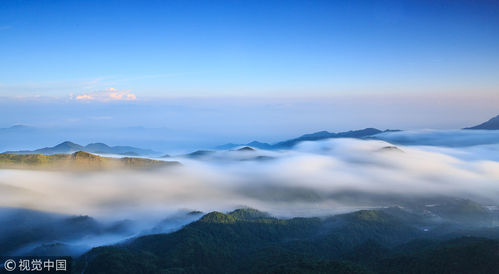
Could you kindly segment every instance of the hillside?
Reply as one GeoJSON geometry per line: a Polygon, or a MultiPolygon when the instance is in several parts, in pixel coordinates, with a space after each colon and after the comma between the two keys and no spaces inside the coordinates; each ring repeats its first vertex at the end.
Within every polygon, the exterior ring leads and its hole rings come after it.
{"type": "Polygon", "coordinates": [[[438,238],[383,210],[366,210],[324,218],[303,218],[279,219],[253,209],[240,209],[229,213],[212,212],[174,233],[143,236],[114,246],[106,246],[93,249],[79,258],[76,263],[76,271],[88,273],[108,273],[107,271],[116,270],[120,273],[299,273],[496,273],[499,265],[499,241],[480,238],[462,238],[458,234],[454,239],[438,238]]]}
{"type": "Polygon", "coordinates": [[[0,168],[5,169],[26,169],[49,170],[97,170],[121,168],[150,168],[172,166],[179,165],[179,162],[171,161],[161,161],[142,158],[132,158],[128,157],[120,158],[116,158],[104,157],[81,151],[70,154],[57,154],[53,155],[31,154],[22,154],[0,153],[0,168]]]}
{"type": "Polygon", "coordinates": [[[208,213],[199,220],[174,233],[143,236],[122,245],[96,248],[80,258],[78,267],[88,273],[103,273],[107,270],[118,267],[122,273],[134,273],[137,267],[145,267],[149,273],[172,271],[194,273],[230,273],[262,271],[275,268],[304,267],[310,271],[324,269],[330,271],[337,270],[341,273],[363,273],[363,268],[339,261],[335,261],[343,251],[349,250],[371,238],[379,239],[386,245],[400,244],[415,238],[420,232],[406,225],[394,221],[385,214],[375,211],[369,213],[365,212],[350,219],[345,215],[323,219],[317,218],[305,218],[281,219],[274,218],[265,213],[250,209],[241,209],[227,214],[216,212],[208,213]],[[301,261],[303,265],[289,266],[297,261],[301,261]],[[124,264],[127,260],[132,264],[124,264]]]}
{"type": "Polygon", "coordinates": [[[277,143],[272,146],[275,148],[288,148],[292,147],[300,142],[305,141],[313,141],[326,139],[333,138],[363,138],[384,132],[375,128],[366,128],[366,129],[335,133],[334,132],[322,131],[310,134],[305,134],[300,137],[277,143]]]}

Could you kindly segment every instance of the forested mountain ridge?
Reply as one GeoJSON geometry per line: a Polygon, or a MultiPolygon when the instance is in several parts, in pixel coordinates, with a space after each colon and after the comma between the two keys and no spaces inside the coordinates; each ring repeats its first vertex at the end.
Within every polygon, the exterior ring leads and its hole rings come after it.
{"type": "MultiPolygon", "coordinates": [[[[351,213],[322,218],[303,218],[279,219],[253,209],[240,209],[229,213],[213,212],[173,233],[143,236],[118,245],[95,248],[80,257],[76,263],[76,269],[85,273],[112,273],[115,269],[122,273],[323,273],[440,273],[448,269],[458,273],[479,273],[485,269],[495,270],[491,268],[498,265],[498,241],[481,238],[463,238],[457,233],[454,239],[448,240],[437,233],[433,234],[383,210],[364,210],[351,213]],[[473,266],[482,260],[481,265],[473,266]]],[[[499,235],[497,230],[491,234],[499,235]]]]}

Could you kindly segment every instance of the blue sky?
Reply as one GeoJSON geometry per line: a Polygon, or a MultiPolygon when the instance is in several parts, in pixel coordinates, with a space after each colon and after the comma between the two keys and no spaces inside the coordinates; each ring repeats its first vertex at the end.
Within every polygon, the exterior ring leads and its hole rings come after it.
{"type": "Polygon", "coordinates": [[[222,135],[244,132],[248,135],[281,137],[315,130],[344,130],[359,127],[375,126],[394,128],[455,128],[481,121],[497,114],[499,78],[499,5],[494,1],[0,1],[0,124],[4,127],[19,123],[37,126],[142,126],[175,128],[202,127],[222,135]],[[173,124],[166,119],[172,112],[179,122],[173,124]],[[252,124],[253,131],[235,125],[252,124]],[[209,120],[200,125],[200,116],[209,120]]]}
{"type": "Polygon", "coordinates": [[[0,79],[2,95],[19,95],[66,96],[111,88],[133,91],[138,97],[159,96],[303,94],[414,92],[495,91],[499,83],[499,5],[490,1],[176,1],[3,1],[0,5],[0,79]]]}

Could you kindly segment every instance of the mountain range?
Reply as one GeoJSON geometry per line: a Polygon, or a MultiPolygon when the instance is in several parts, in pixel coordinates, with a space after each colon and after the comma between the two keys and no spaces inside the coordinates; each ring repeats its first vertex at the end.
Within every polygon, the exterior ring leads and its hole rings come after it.
{"type": "Polygon", "coordinates": [[[4,153],[17,154],[41,154],[45,155],[62,154],[66,154],[75,152],[79,151],[83,151],[91,153],[104,154],[112,154],[132,156],[149,155],[156,155],[160,153],[152,150],[139,148],[128,146],[109,146],[103,143],[92,143],[85,146],[80,145],[69,141],[64,142],[52,147],[47,147],[35,150],[13,151],[8,151],[4,153]]]}
{"type": "Polygon", "coordinates": [[[110,222],[102,222],[89,216],[72,216],[24,209],[0,208],[5,225],[0,232],[0,253],[8,255],[33,256],[74,256],[73,273],[367,273],[499,273],[499,230],[497,224],[499,213],[496,208],[489,208],[471,200],[448,197],[433,198],[412,199],[399,205],[316,217],[279,218],[255,209],[241,208],[226,213],[214,211],[206,214],[199,211],[180,212],[178,216],[170,216],[150,225],[151,229],[137,234],[138,220],[114,220],[110,222]],[[115,244],[103,244],[90,240],[102,236],[126,239],[115,244]]]}
{"type": "Polygon", "coordinates": [[[358,138],[360,139],[367,138],[380,133],[401,131],[399,130],[390,130],[388,129],[383,131],[375,128],[365,128],[365,129],[334,133],[335,132],[321,131],[317,132],[303,135],[299,137],[279,142],[272,144],[255,141],[245,144],[236,144],[230,143],[216,147],[216,149],[231,149],[242,146],[247,146],[257,148],[270,150],[275,149],[285,149],[290,148],[303,141],[314,141],[332,138],[358,138]]]}
{"type": "MultiPolygon", "coordinates": [[[[371,138],[375,138],[374,136],[381,133],[397,132],[402,130],[392,130],[388,129],[383,131],[375,128],[364,128],[366,129],[348,131],[335,133],[336,132],[321,131],[309,134],[306,134],[299,137],[279,142],[272,144],[255,141],[245,144],[241,144],[229,143],[215,147],[215,149],[223,150],[246,146],[268,150],[277,149],[285,149],[290,148],[303,141],[314,141],[332,138],[356,138],[360,139],[371,138]]],[[[468,130],[499,130],[499,115],[498,115],[483,123],[472,127],[462,128],[468,130]]]]}
{"type": "MultiPolygon", "coordinates": [[[[267,150],[280,149],[288,149],[303,141],[314,141],[332,138],[356,138],[361,139],[376,138],[375,135],[382,133],[396,132],[402,130],[381,130],[374,128],[367,128],[363,129],[340,132],[319,131],[314,133],[306,134],[296,138],[282,141],[272,144],[263,142],[255,141],[245,144],[229,143],[215,147],[218,150],[228,150],[245,146],[267,150]]],[[[130,146],[112,146],[102,143],[92,143],[84,146],[68,141],[66,141],[55,146],[42,148],[34,150],[10,151],[6,151],[6,153],[19,154],[43,154],[47,155],[64,153],[62,154],[72,153],[78,151],[83,151],[91,153],[104,154],[112,154],[134,156],[159,156],[161,153],[148,149],[144,149],[130,146]]],[[[467,130],[499,130],[499,114],[484,123],[471,127],[463,128],[467,130]]],[[[8,128],[0,128],[0,133],[21,132],[25,135],[36,128],[22,125],[16,125],[8,128]]]]}
{"type": "MultiPolygon", "coordinates": [[[[417,214],[401,206],[374,210],[364,210],[321,218],[313,217],[300,217],[288,219],[280,219],[254,209],[238,209],[229,213],[211,212],[175,232],[142,236],[114,245],[94,248],[76,260],[75,267],[78,273],[106,273],[118,269],[118,273],[496,273],[499,266],[499,230],[495,227],[481,227],[472,221],[465,224],[444,221],[426,213],[417,214]]],[[[456,200],[450,205],[443,206],[440,216],[459,214],[488,216],[489,212],[478,204],[467,200],[456,200]]]]}

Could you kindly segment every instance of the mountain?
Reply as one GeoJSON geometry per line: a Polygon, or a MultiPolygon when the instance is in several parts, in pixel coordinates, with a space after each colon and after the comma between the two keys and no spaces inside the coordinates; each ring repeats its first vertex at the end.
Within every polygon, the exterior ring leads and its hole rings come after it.
{"type": "MultiPolygon", "coordinates": [[[[384,210],[363,210],[351,213],[321,218],[314,217],[302,218],[280,219],[254,209],[245,208],[226,213],[212,212],[172,233],[141,236],[115,245],[94,248],[79,258],[74,265],[78,273],[106,273],[110,270],[114,270],[118,273],[332,273],[496,273],[499,266],[499,243],[497,239],[499,231],[496,227],[491,239],[467,237],[457,234],[451,238],[433,234],[414,222],[411,212],[393,214],[384,210]]],[[[472,235],[476,232],[465,231],[464,235],[472,235]]]]}
{"type": "Polygon", "coordinates": [[[331,138],[367,138],[374,135],[385,132],[394,132],[400,130],[388,130],[382,131],[378,129],[374,128],[364,128],[366,129],[335,133],[326,131],[321,131],[309,134],[306,134],[296,138],[280,142],[273,144],[264,143],[256,141],[251,142],[246,144],[236,144],[230,143],[216,147],[216,149],[222,150],[233,149],[238,147],[245,146],[269,150],[276,149],[281,149],[290,148],[303,141],[313,141],[326,139],[331,138]]]}
{"type": "Polygon", "coordinates": [[[249,151],[257,151],[253,148],[248,146],[243,146],[245,147],[242,147],[236,150],[237,151],[242,151],[240,152],[249,151]]]}
{"type": "Polygon", "coordinates": [[[294,139],[287,140],[273,145],[274,148],[288,148],[292,147],[300,142],[305,141],[313,141],[326,139],[331,138],[363,138],[367,137],[384,132],[390,131],[389,130],[383,131],[373,128],[366,128],[366,129],[335,133],[326,131],[322,131],[310,134],[306,134],[294,139]]]}
{"type": "Polygon", "coordinates": [[[48,170],[98,170],[123,168],[130,169],[163,167],[179,165],[181,163],[174,161],[161,161],[142,158],[133,158],[129,157],[119,158],[104,157],[92,154],[83,151],[79,151],[72,154],[56,154],[52,155],[34,154],[20,154],[0,153],[0,168],[7,169],[25,169],[48,170]]]}
{"type": "Polygon", "coordinates": [[[111,154],[128,155],[132,156],[147,155],[152,155],[157,154],[159,153],[152,150],[144,149],[128,146],[115,146],[111,147],[105,144],[101,143],[91,143],[93,144],[88,144],[84,149],[89,151],[90,152],[102,154],[111,154]]]}
{"type": "Polygon", "coordinates": [[[401,149],[396,146],[385,146],[378,150],[378,151],[383,152],[404,152],[401,149]]]}
{"type": "Polygon", "coordinates": [[[104,154],[113,154],[133,156],[148,155],[154,155],[159,153],[152,150],[144,149],[128,146],[109,146],[103,143],[92,143],[85,146],[73,143],[68,140],[53,147],[47,147],[31,151],[8,151],[5,153],[18,154],[41,154],[45,155],[62,154],[72,153],[78,151],[83,151],[91,153],[104,154]]]}
{"type": "Polygon", "coordinates": [[[215,152],[216,151],[206,150],[198,150],[191,153],[183,155],[180,156],[183,157],[197,159],[204,158],[214,154],[215,152]]]}
{"type": "Polygon", "coordinates": [[[215,149],[220,150],[226,150],[233,149],[238,147],[242,147],[246,146],[256,148],[269,150],[272,149],[272,145],[267,143],[264,143],[256,141],[252,141],[252,142],[245,144],[239,144],[229,143],[215,147],[215,149]]]}
{"type": "Polygon", "coordinates": [[[29,126],[21,125],[13,125],[13,126],[6,128],[0,128],[0,132],[7,132],[22,131],[26,131],[35,129],[29,126]]]}
{"type": "Polygon", "coordinates": [[[474,130],[499,130],[499,115],[496,116],[485,122],[476,126],[465,128],[463,129],[474,130]]]}
{"type": "Polygon", "coordinates": [[[80,240],[83,238],[93,238],[102,235],[121,235],[125,237],[131,236],[137,232],[131,230],[133,223],[127,220],[122,220],[107,222],[101,222],[89,216],[83,215],[72,215],[19,208],[4,207],[0,207],[0,216],[2,216],[2,223],[7,225],[2,225],[0,236],[0,254],[7,255],[11,255],[18,250],[23,250],[22,254],[26,256],[78,256],[85,252],[89,249],[88,243],[80,240]]]}
{"type": "Polygon", "coordinates": [[[219,162],[248,161],[268,161],[276,158],[272,156],[263,150],[259,150],[252,147],[247,146],[243,146],[236,149],[220,151],[214,150],[198,150],[187,154],[177,155],[176,157],[186,158],[198,160],[214,162],[215,161],[219,162]]]}
{"type": "MultiPolygon", "coordinates": [[[[119,268],[120,273],[136,273],[140,269],[139,273],[261,273],[273,268],[299,261],[311,272],[314,268],[327,269],[328,273],[363,273],[362,267],[331,260],[339,256],[338,250],[342,248],[348,249],[372,237],[378,237],[379,233],[386,233],[386,241],[391,242],[403,243],[407,240],[400,238],[401,233],[412,240],[414,230],[405,226],[393,226],[390,220],[384,220],[386,215],[382,214],[376,218],[359,220],[360,227],[356,228],[346,217],[344,221],[331,218],[323,220],[319,218],[305,218],[279,219],[253,209],[240,209],[229,213],[212,212],[205,215],[200,219],[173,233],[143,236],[119,245],[95,248],[80,258],[76,264],[77,272],[93,273],[97,271],[105,272],[127,262],[126,267],[119,268]],[[322,265],[323,260],[328,261],[322,265]]],[[[280,271],[274,273],[298,273],[300,272],[280,271]]]]}

